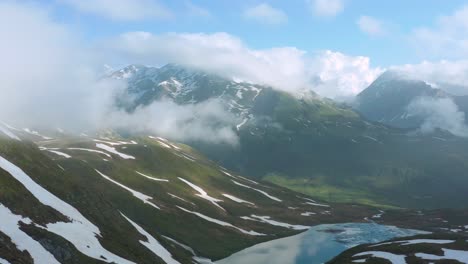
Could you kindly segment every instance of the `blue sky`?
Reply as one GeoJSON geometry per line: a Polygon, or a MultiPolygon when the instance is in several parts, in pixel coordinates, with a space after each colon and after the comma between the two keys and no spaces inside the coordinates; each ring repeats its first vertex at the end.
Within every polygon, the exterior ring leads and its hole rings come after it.
{"type": "Polygon", "coordinates": [[[468,2],[459,0],[444,1],[432,0],[421,0],[407,1],[341,0],[342,10],[334,15],[322,16],[314,13],[310,3],[304,0],[283,1],[279,0],[261,1],[247,0],[243,1],[221,0],[190,0],[158,1],[157,3],[171,13],[170,18],[151,17],[131,20],[110,18],[102,14],[84,12],[65,0],[46,0],[41,3],[50,7],[56,19],[73,26],[90,41],[130,31],[145,31],[157,34],[168,32],[203,33],[225,32],[240,38],[250,47],[256,49],[265,49],[273,47],[292,46],[310,52],[321,50],[332,50],[355,56],[360,55],[370,57],[373,66],[386,66],[409,63],[416,63],[427,58],[415,51],[409,40],[414,29],[422,27],[432,27],[440,15],[449,15],[468,2]],[[275,24],[265,24],[256,20],[246,18],[244,14],[246,10],[264,3],[288,16],[286,21],[275,24]],[[385,31],[385,35],[373,36],[362,32],[356,22],[362,16],[369,16],[381,22],[385,31]],[[189,5],[205,10],[206,14],[193,15],[189,10],[189,5]]]}
{"type": "Polygon", "coordinates": [[[52,68],[62,64],[77,68],[84,67],[89,68],[99,76],[107,64],[114,70],[134,63],[152,66],[161,66],[167,63],[177,63],[234,79],[267,85],[291,92],[300,92],[309,88],[326,97],[347,99],[354,96],[364,89],[386,70],[393,69],[403,71],[412,77],[436,84],[466,85],[468,81],[468,1],[454,0],[448,1],[432,0],[392,1],[358,0],[247,0],[242,1],[222,0],[30,0],[22,1],[0,0],[0,33],[3,37],[0,43],[0,51],[5,65],[16,64],[19,73],[25,68],[30,68],[32,55],[40,69],[47,69],[45,62],[52,68]],[[24,65],[18,63],[20,54],[30,54],[23,58],[24,65]],[[10,64],[4,57],[11,57],[10,64]]]}

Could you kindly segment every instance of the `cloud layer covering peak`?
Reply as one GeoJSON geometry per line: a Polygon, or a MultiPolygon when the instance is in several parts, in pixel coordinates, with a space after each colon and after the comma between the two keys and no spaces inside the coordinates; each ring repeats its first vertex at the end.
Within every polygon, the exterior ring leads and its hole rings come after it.
{"type": "Polygon", "coordinates": [[[210,34],[200,33],[177,33],[155,34],[147,32],[127,32],[104,44],[114,56],[120,56],[120,60],[149,65],[160,65],[171,62],[189,66],[216,73],[223,76],[266,85],[293,93],[309,89],[317,91],[321,95],[334,98],[340,97],[353,96],[369,85],[383,70],[371,67],[369,58],[361,56],[348,56],[344,54],[327,50],[311,53],[292,47],[278,47],[267,49],[253,49],[249,47],[239,38],[223,32],[210,34]]]}

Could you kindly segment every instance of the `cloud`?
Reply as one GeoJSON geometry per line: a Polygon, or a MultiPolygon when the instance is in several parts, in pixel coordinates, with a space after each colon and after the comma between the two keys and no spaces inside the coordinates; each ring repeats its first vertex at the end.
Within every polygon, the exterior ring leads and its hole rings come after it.
{"type": "Polygon", "coordinates": [[[89,50],[83,42],[74,37],[73,30],[56,23],[50,18],[50,14],[37,6],[10,2],[0,4],[0,33],[2,37],[0,44],[0,84],[0,120],[22,127],[53,129],[59,127],[68,131],[81,132],[85,130],[96,131],[101,129],[116,128],[149,133],[160,133],[179,140],[200,140],[208,142],[225,142],[231,144],[236,144],[236,136],[233,130],[234,120],[218,101],[210,101],[202,104],[189,106],[179,106],[169,102],[162,101],[143,108],[139,108],[132,114],[126,113],[116,108],[115,103],[125,92],[126,84],[116,80],[103,79],[100,68],[102,64],[94,50],[89,50]]]}
{"type": "Polygon", "coordinates": [[[354,95],[363,89],[374,80],[382,70],[378,68],[371,67],[369,58],[360,56],[354,57],[337,52],[327,51],[318,52],[311,54],[293,47],[279,47],[267,49],[251,49],[239,39],[226,33],[205,34],[201,33],[183,33],[153,34],[146,32],[128,32],[102,44],[111,53],[113,58],[119,57],[121,61],[130,61],[137,63],[156,66],[171,62],[193,67],[218,74],[227,77],[271,86],[275,88],[294,93],[309,89],[317,90],[321,95],[333,97],[354,95]]]}
{"type": "Polygon", "coordinates": [[[431,84],[436,88],[440,88],[450,93],[457,95],[468,95],[468,60],[460,60],[452,61],[443,60],[435,62],[425,61],[418,64],[408,64],[390,67],[392,69],[404,72],[411,78],[425,81],[431,84]]]}
{"type": "Polygon", "coordinates": [[[65,3],[81,12],[104,17],[112,20],[123,21],[135,21],[147,19],[166,19],[172,17],[172,13],[164,6],[160,4],[155,0],[58,0],[61,2],[65,3]]]}
{"type": "Polygon", "coordinates": [[[0,102],[0,118],[12,120],[18,123],[26,123],[34,125],[46,124],[52,126],[65,123],[70,126],[88,126],[96,121],[98,113],[108,104],[113,92],[111,87],[119,87],[108,82],[98,82],[92,63],[92,57],[81,49],[79,42],[67,28],[58,24],[51,20],[48,13],[36,6],[9,2],[0,3],[0,33],[2,37],[0,44],[0,72],[1,93],[0,102]],[[73,124],[69,121],[73,119],[73,124]]]}
{"type": "Polygon", "coordinates": [[[337,15],[343,11],[344,9],[344,1],[342,0],[306,0],[307,5],[308,4],[312,11],[315,16],[324,17],[333,17],[337,15]]]}
{"type": "Polygon", "coordinates": [[[310,65],[314,74],[319,77],[318,81],[314,87],[315,91],[322,95],[336,99],[351,97],[357,94],[370,85],[384,70],[381,68],[371,68],[369,57],[359,56],[349,56],[339,52],[326,51],[318,54],[310,65]]]}
{"type": "Polygon", "coordinates": [[[383,27],[383,23],[379,20],[373,17],[367,16],[361,16],[356,22],[359,27],[361,31],[371,36],[381,36],[385,34],[385,30],[383,27]]]}
{"type": "Polygon", "coordinates": [[[449,98],[419,97],[421,98],[416,99],[410,103],[407,109],[409,114],[417,116],[423,117],[424,121],[420,129],[425,133],[429,133],[433,132],[437,129],[441,129],[446,130],[457,136],[468,137],[468,128],[465,123],[465,114],[459,110],[456,104],[449,98]]]}
{"type": "Polygon", "coordinates": [[[186,1],[185,4],[186,7],[189,15],[193,17],[209,18],[213,17],[212,16],[211,12],[207,9],[194,4],[190,1],[186,1]]]}
{"type": "Polygon", "coordinates": [[[414,46],[421,55],[435,59],[458,59],[461,57],[466,57],[468,54],[468,4],[460,8],[450,15],[440,16],[436,21],[434,27],[426,27],[416,28],[411,34],[410,39],[414,46]]]}
{"type": "Polygon", "coordinates": [[[115,111],[110,114],[106,121],[109,127],[128,130],[132,132],[148,132],[180,141],[197,141],[215,143],[226,143],[234,146],[238,144],[238,137],[233,128],[238,121],[235,116],[226,110],[223,103],[218,99],[214,99],[195,104],[179,105],[169,100],[165,100],[157,101],[147,106],[137,108],[134,112],[130,113],[122,111],[115,111]]]}
{"type": "Polygon", "coordinates": [[[274,8],[266,3],[261,3],[261,4],[251,7],[245,10],[243,14],[244,18],[256,21],[264,24],[268,24],[272,25],[285,23],[289,20],[287,16],[282,10],[274,8]]]}

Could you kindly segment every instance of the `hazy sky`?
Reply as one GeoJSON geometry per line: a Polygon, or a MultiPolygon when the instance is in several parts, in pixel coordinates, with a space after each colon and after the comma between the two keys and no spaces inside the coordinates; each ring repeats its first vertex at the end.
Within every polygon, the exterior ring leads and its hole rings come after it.
{"type": "MultiPolygon", "coordinates": [[[[310,52],[325,50],[338,51],[348,55],[370,57],[373,66],[385,66],[419,62],[424,59],[437,60],[457,57],[449,51],[445,52],[428,50],[417,41],[424,41],[421,30],[427,30],[441,33],[440,21],[442,16],[451,16],[463,8],[467,1],[455,0],[446,1],[434,0],[385,0],[381,1],[367,0],[273,0],[266,1],[248,0],[237,1],[227,0],[70,0],[42,0],[37,2],[49,9],[57,20],[74,26],[77,31],[91,41],[130,31],[146,31],[155,34],[160,34],[168,32],[203,33],[225,32],[240,38],[248,46],[254,49],[264,49],[275,47],[291,46],[310,52]]],[[[455,27],[464,21],[451,21],[446,26],[455,27]]]]}

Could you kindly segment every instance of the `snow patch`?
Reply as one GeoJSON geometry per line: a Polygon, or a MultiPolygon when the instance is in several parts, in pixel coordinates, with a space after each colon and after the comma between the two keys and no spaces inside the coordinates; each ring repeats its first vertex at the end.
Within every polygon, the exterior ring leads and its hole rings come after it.
{"type": "Polygon", "coordinates": [[[158,241],[141,227],[126,216],[122,213],[121,214],[139,233],[147,238],[147,242],[140,240],[140,243],[143,245],[163,260],[165,263],[170,264],[180,264],[179,262],[172,257],[171,253],[164,248],[158,241]]]}
{"type": "Polygon", "coordinates": [[[440,260],[444,259],[451,260],[455,260],[462,263],[468,263],[468,251],[457,250],[447,249],[442,249],[445,255],[441,256],[436,255],[421,253],[416,253],[415,256],[426,260],[440,260]]]}
{"type": "Polygon", "coordinates": [[[410,240],[394,241],[386,242],[370,246],[371,247],[375,247],[384,245],[395,244],[400,244],[400,246],[412,245],[417,244],[422,244],[426,243],[429,244],[448,244],[456,242],[453,240],[448,240],[428,239],[413,239],[415,240],[410,240]]]}
{"type": "Polygon", "coordinates": [[[273,200],[278,202],[282,202],[282,200],[276,197],[270,195],[264,191],[248,186],[240,183],[236,181],[233,180],[231,181],[237,185],[254,190],[273,200]]]}
{"type": "Polygon", "coordinates": [[[10,138],[18,141],[21,141],[21,139],[12,132],[6,127],[2,127],[4,126],[0,124],[0,132],[1,132],[10,138]]]}
{"type": "MultiPolygon", "coordinates": [[[[43,247],[40,243],[36,241],[25,233],[20,229],[19,223],[22,222],[26,224],[31,224],[31,220],[18,215],[13,214],[8,208],[0,204],[0,231],[7,235],[17,247],[21,251],[25,250],[30,254],[34,261],[34,263],[48,263],[52,264],[59,263],[54,257],[54,256],[45,249],[43,247]]],[[[4,264],[9,262],[3,261],[4,264]]],[[[0,259],[0,263],[2,263],[2,259],[0,259]]]]}
{"type": "Polygon", "coordinates": [[[249,220],[256,221],[269,224],[271,225],[278,226],[290,229],[297,230],[303,230],[310,229],[310,227],[308,226],[298,225],[294,225],[277,221],[273,220],[272,220],[270,216],[261,216],[253,215],[253,213],[250,217],[246,216],[240,217],[245,220],[249,220]]]}
{"type": "Polygon", "coordinates": [[[193,214],[205,220],[219,225],[233,228],[245,234],[256,236],[264,236],[265,234],[254,232],[256,231],[247,231],[231,224],[220,220],[209,217],[197,212],[191,211],[182,207],[178,206],[177,207],[181,210],[191,214],[193,214]]]}
{"type": "Polygon", "coordinates": [[[239,198],[232,195],[226,194],[221,194],[224,196],[238,203],[244,203],[252,205],[256,205],[255,204],[239,198]]]}
{"type": "Polygon", "coordinates": [[[138,174],[142,176],[151,180],[156,181],[169,182],[169,180],[165,179],[157,178],[146,175],[137,171],[134,171],[138,174]]]}
{"type": "Polygon", "coordinates": [[[69,150],[74,150],[85,151],[90,152],[97,153],[107,156],[108,158],[112,158],[113,157],[109,154],[105,152],[97,150],[92,149],[80,148],[66,148],[69,150]]]}
{"type": "Polygon", "coordinates": [[[200,187],[192,183],[187,180],[180,177],[177,178],[182,181],[198,192],[200,194],[195,194],[198,196],[204,199],[209,201],[216,206],[221,209],[225,211],[226,210],[217,203],[219,202],[223,202],[223,200],[217,199],[208,195],[206,191],[205,191],[200,187]]]}
{"type": "Polygon", "coordinates": [[[100,148],[110,153],[115,154],[119,156],[124,159],[135,159],[135,157],[118,152],[114,147],[111,147],[104,144],[98,143],[96,145],[97,148],[100,148]]]}
{"type": "Polygon", "coordinates": [[[28,128],[24,128],[23,131],[27,133],[41,138],[45,140],[52,140],[53,138],[41,135],[41,134],[36,131],[32,130],[31,130],[28,128]]]}
{"type": "MultiPolygon", "coordinates": [[[[112,262],[128,264],[132,262],[115,255],[103,248],[96,236],[100,236],[100,230],[80,213],[79,211],[67,203],[63,201],[36,183],[25,173],[21,169],[0,156],[0,167],[6,171],[16,179],[35,197],[43,204],[53,208],[68,218],[72,222],[60,222],[47,224],[45,229],[62,237],[70,242],[82,253],[92,258],[98,259],[109,263],[112,262]]],[[[55,262],[39,262],[37,263],[53,263],[55,262]]]]}
{"type": "Polygon", "coordinates": [[[171,193],[169,193],[167,194],[173,198],[189,203],[191,203],[192,205],[196,205],[192,202],[190,202],[178,196],[171,193]]]}
{"type": "Polygon", "coordinates": [[[68,159],[69,158],[73,157],[65,153],[55,150],[45,148],[42,150],[46,150],[47,151],[63,157],[68,159]]]}
{"type": "Polygon", "coordinates": [[[114,180],[97,170],[95,170],[97,173],[107,180],[113,183],[130,192],[133,196],[142,201],[146,204],[148,204],[157,209],[160,209],[160,207],[149,201],[153,199],[153,197],[149,196],[134,190],[114,180]]]}
{"type": "Polygon", "coordinates": [[[314,212],[304,212],[300,214],[302,215],[300,216],[307,216],[316,215],[316,213],[314,212]]]}
{"type": "Polygon", "coordinates": [[[364,252],[354,255],[354,257],[368,256],[372,256],[372,257],[384,259],[389,261],[393,264],[406,264],[405,257],[407,256],[403,255],[398,255],[386,252],[376,251],[370,251],[368,252],[364,252]]]}
{"type": "Polygon", "coordinates": [[[315,202],[305,202],[305,204],[312,205],[312,206],[325,207],[330,207],[329,205],[317,203],[315,202]]]}

